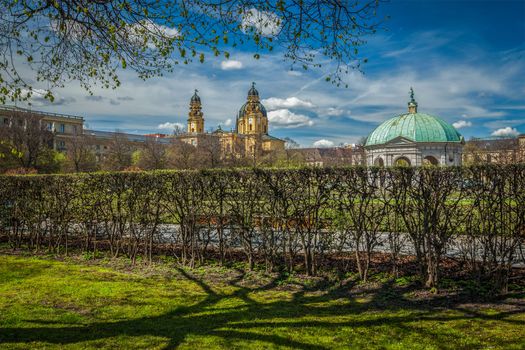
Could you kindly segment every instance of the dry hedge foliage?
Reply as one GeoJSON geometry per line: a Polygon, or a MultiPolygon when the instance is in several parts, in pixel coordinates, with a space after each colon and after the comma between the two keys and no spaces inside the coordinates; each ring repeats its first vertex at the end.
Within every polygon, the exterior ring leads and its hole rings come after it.
{"type": "Polygon", "coordinates": [[[383,168],[261,169],[185,171],[122,172],[56,175],[0,176],[0,220],[1,234],[13,248],[28,248],[66,254],[72,245],[88,252],[104,249],[114,256],[125,254],[133,260],[140,256],[150,261],[158,247],[168,248],[184,264],[206,263],[212,252],[222,263],[229,258],[231,252],[243,252],[251,269],[257,261],[263,261],[267,270],[301,270],[311,275],[318,273],[324,258],[331,254],[354,254],[360,277],[366,281],[372,253],[380,248],[389,252],[394,272],[401,253],[409,251],[415,256],[421,276],[429,288],[437,285],[442,258],[454,251],[456,258],[461,259],[472,273],[480,278],[489,278],[505,291],[512,265],[523,258],[522,246],[525,235],[525,167],[521,165],[433,168],[383,168]]]}

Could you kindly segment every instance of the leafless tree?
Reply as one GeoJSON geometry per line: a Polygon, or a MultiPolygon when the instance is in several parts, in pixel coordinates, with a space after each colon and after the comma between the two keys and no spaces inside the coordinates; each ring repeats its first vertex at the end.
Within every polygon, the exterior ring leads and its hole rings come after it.
{"type": "Polygon", "coordinates": [[[390,199],[389,182],[380,181],[385,177],[385,170],[376,168],[369,169],[362,167],[339,173],[336,202],[339,206],[340,223],[339,227],[343,230],[343,234],[350,237],[354,251],[359,275],[363,281],[367,281],[373,251],[381,243],[381,232],[388,219],[390,207],[389,203],[390,199]]]}
{"type": "Polygon", "coordinates": [[[362,137],[361,137],[357,140],[356,145],[357,146],[364,146],[366,144],[367,138],[368,137],[364,136],[362,137]]]}
{"type": "Polygon", "coordinates": [[[85,134],[75,134],[68,138],[66,142],[66,153],[69,169],[70,171],[77,172],[88,172],[98,170],[98,165],[94,151],[95,141],[92,136],[85,134]]]}
{"type": "Polygon", "coordinates": [[[0,126],[0,139],[8,143],[15,160],[19,167],[30,168],[45,169],[46,165],[53,162],[53,145],[54,137],[52,132],[47,129],[47,125],[43,122],[42,117],[33,113],[12,111],[5,117],[9,120],[7,124],[0,126]]]}
{"type": "Polygon", "coordinates": [[[198,162],[200,167],[205,168],[214,168],[219,167],[222,163],[223,158],[221,146],[220,139],[212,134],[204,136],[200,138],[197,146],[197,156],[198,162]]]}
{"type": "Polygon", "coordinates": [[[330,170],[323,171],[322,169],[302,169],[292,173],[294,177],[294,185],[298,186],[292,194],[291,210],[295,228],[302,248],[305,270],[308,275],[316,275],[318,266],[317,259],[323,248],[323,229],[327,228],[327,204],[331,198],[333,186],[330,176],[330,170]]]}
{"type": "Polygon", "coordinates": [[[195,167],[196,163],[196,147],[185,142],[175,139],[173,139],[167,150],[168,164],[170,168],[183,169],[191,169],[195,167]]]}
{"type": "Polygon", "coordinates": [[[132,154],[134,149],[131,143],[128,138],[124,134],[117,132],[112,134],[111,138],[108,142],[107,151],[102,162],[103,169],[110,170],[122,170],[132,165],[132,154]]]}
{"type": "Polygon", "coordinates": [[[478,165],[482,163],[483,162],[481,149],[473,143],[471,142],[467,142],[463,148],[463,164],[468,165],[478,165]]]}
{"type": "Polygon", "coordinates": [[[257,231],[261,225],[261,191],[255,175],[251,173],[239,172],[234,172],[230,189],[226,195],[229,203],[232,220],[232,228],[241,245],[246,256],[249,270],[253,270],[255,266],[255,256],[258,245],[257,235],[257,231]]]}
{"type": "Polygon", "coordinates": [[[147,137],[146,141],[141,146],[139,150],[137,165],[139,168],[148,170],[161,169],[165,169],[168,164],[168,144],[162,143],[161,144],[160,140],[154,137],[147,137]]]}

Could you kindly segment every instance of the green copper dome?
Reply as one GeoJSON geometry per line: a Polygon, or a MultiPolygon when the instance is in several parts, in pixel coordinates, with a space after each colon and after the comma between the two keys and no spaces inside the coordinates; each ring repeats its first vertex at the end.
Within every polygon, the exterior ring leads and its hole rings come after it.
{"type": "Polygon", "coordinates": [[[398,137],[402,137],[415,142],[462,142],[463,138],[454,127],[441,119],[424,113],[418,113],[417,111],[413,113],[402,114],[384,122],[375,129],[367,138],[365,146],[382,145],[398,137]]]}

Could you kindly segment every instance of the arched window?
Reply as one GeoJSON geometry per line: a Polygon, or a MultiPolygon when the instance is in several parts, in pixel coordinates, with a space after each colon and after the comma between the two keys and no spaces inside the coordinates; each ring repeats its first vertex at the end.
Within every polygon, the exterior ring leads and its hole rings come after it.
{"type": "Polygon", "coordinates": [[[435,166],[439,165],[439,162],[435,157],[431,156],[426,156],[423,160],[423,165],[426,166],[435,166]]]}
{"type": "Polygon", "coordinates": [[[394,166],[405,167],[411,166],[411,164],[410,160],[406,157],[398,157],[394,162],[394,166]]]}
{"type": "Polygon", "coordinates": [[[382,158],[381,157],[377,157],[379,158],[376,158],[374,162],[374,166],[380,167],[384,167],[384,162],[382,158]]]}

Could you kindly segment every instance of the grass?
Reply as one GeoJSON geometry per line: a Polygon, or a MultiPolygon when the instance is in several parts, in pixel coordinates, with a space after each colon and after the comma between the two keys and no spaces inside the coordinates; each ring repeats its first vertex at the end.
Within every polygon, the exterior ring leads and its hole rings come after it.
{"type": "Polygon", "coordinates": [[[514,299],[488,304],[466,304],[447,296],[435,296],[430,299],[417,299],[406,281],[375,282],[363,287],[352,282],[328,286],[321,280],[310,280],[304,285],[299,278],[286,278],[255,273],[246,273],[240,270],[215,267],[187,270],[165,263],[152,266],[131,268],[122,262],[98,260],[94,263],[77,259],[59,260],[9,255],[0,255],[0,348],[92,349],[163,348],[201,349],[206,348],[248,348],[252,349],[283,348],[313,349],[336,348],[423,349],[476,349],[483,348],[506,349],[523,349],[525,325],[524,299],[514,299]]]}

